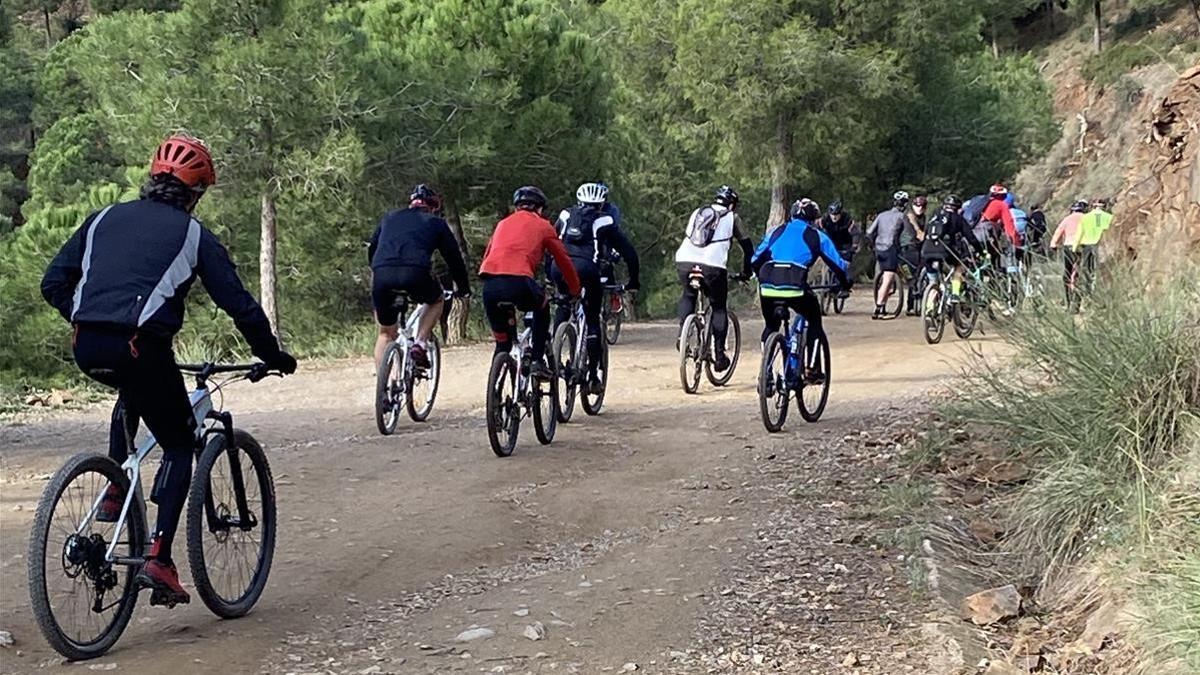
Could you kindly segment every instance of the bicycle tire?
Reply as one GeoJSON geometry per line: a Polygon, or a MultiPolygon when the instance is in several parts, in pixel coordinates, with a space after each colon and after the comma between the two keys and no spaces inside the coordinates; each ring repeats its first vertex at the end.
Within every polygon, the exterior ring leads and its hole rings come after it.
{"type": "Polygon", "coordinates": [[[687,317],[681,329],[679,339],[679,366],[680,380],[685,393],[692,394],[697,393],[703,366],[703,319],[697,314],[692,314],[687,317]]]}
{"type": "MultiPolygon", "coordinates": [[[[532,412],[536,437],[541,445],[548,445],[553,441],[558,423],[558,376],[555,372],[549,381],[531,383],[531,396],[533,397],[532,412]],[[549,411],[542,411],[542,405],[547,402],[549,403],[549,411]]],[[[555,365],[551,365],[552,371],[555,365]]]]}
{"type": "MultiPolygon", "coordinates": [[[[824,373],[824,381],[819,385],[810,385],[803,383],[803,377],[797,394],[797,406],[802,416],[807,422],[814,423],[818,421],[823,413],[828,401],[831,379],[831,366],[830,349],[827,337],[819,336],[814,343],[818,351],[817,359],[814,363],[814,369],[824,373]],[[818,398],[815,404],[810,406],[806,400],[804,390],[813,386],[820,386],[821,390],[818,398]]],[[[811,358],[806,349],[805,358],[811,358]]]]}
{"type": "MultiPolygon", "coordinates": [[[[233,432],[233,446],[229,446],[224,434],[211,435],[198,461],[189,491],[187,506],[187,527],[188,561],[197,593],[207,608],[218,617],[227,619],[244,616],[255,606],[265,588],[272,566],[277,530],[277,520],[275,491],[271,470],[263,448],[249,433],[235,428],[233,432]],[[212,489],[212,476],[218,461],[224,457],[229,461],[231,489],[235,480],[247,478],[243,461],[249,459],[261,502],[258,517],[259,549],[254,559],[255,568],[251,577],[235,598],[228,598],[215,587],[213,576],[215,569],[205,546],[206,531],[221,543],[213,527],[211,516],[225,512],[233,515],[237,514],[236,493],[224,495],[220,499],[234,498],[234,504],[213,504],[215,510],[210,514],[207,507],[215,498],[212,489]],[[234,456],[240,468],[235,476],[233,470],[234,456]]],[[[236,530],[248,534],[255,530],[236,530]]],[[[244,494],[251,487],[244,484],[244,494]]],[[[243,549],[238,548],[238,555],[242,555],[243,549]]],[[[246,562],[248,556],[240,558],[246,562]]]]}
{"type": "Polygon", "coordinates": [[[620,337],[622,328],[624,312],[624,305],[623,300],[619,309],[615,313],[611,309],[611,297],[606,301],[605,332],[605,339],[609,345],[616,345],[620,337]]]}
{"type": "Polygon", "coordinates": [[[419,408],[416,401],[415,389],[417,385],[417,379],[414,375],[410,383],[406,385],[406,392],[405,399],[408,416],[415,422],[423,422],[427,420],[433,408],[440,383],[440,376],[441,362],[440,345],[435,335],[431,336],[426,347],[426,352],[430,361],[430,366],[426,372],[426,377],[422,378],[429,381],[429,391],[427,399],[419,408]]]}
{"type": "Polygon", "coordinates": [[[766,430],[771,433],[779,432],[786,421],[791,394],[786,382],[787,344],[781,333],[771,333],[764,344],[758,387],[758,395],[760,406],[760,415],[766,430]],[[778,374],[775,368],[775,360],[782,357],[778,374]]]}
{"type": "Polygon", "coordinates": [[[386,436],[394,433],[399,419],[400,404],[394,400],[395,391],[392,382],[391,374],[397,367],[396,360],[400,358],[399,372],[403,372],[403,356],[397,343],[391,342],[386,349],[380,365],[377,369],[375,400],[375,416],[379,432],[386,436]]]}
{"type": "Polygon", "coordinates": [[[578,345],[578,336],[574,323],[564,321],[555,331],[552,343],[552,357],[554,361],[552,369],[559,381],[556,388],[558,422],[568,423],[573,415],[578,390],[579,372],[583,364],[576,363],[579,354],[578,345]]]}
{"type": "Polygon", "coordinates": [[[928,344],[938,344],[944,335],[945,321],[942,292],[940,284],[927,284],[921,301],[923,333],[928,344]]]}
{"type": "MultiPolygon", "coordinates": [[[[705,374],[709,382],[715,386],[720,387],[725,386],[730,381],[737,366],[740,356],[741,338],[740,323],[735,313],[731,309],[727,313],[728,318],[727,347],[727,355],[730,350],[728,343],[731,336],[733,340],[733,346],[729,369],[721,373],[717,373],[714,368],[713,358],[706,359],[704,365],[705,374]]],[[[713,340],[715,345],[715,336],[713,340]]]]}
{"type": "MultiPolygon", "coordinates": [[[[46,555],[49,547],[53,516],[63,494],[76,478],[86,473],[97,473],[109,482],[119,484],[127,494],[129,484],[124,472],[116,462],[105,456],[93,453],[81,453],[68,460],[54,475],[44,489],[35,514],[28,546],[26,565],[32,612],[40,631],[54,650],[71,661],[92,659],[103,655],[114,645],[128,625],[136,604],[139,589],[135,579],[138,568],[128,565],[123,583],[117,583],[121,590],[120,604],[109,623],[95,638],[87,641],[77,640],[66,634],[53,608],[47,585],[46,555]]],[[[124,529],[129,536],[126,555],[130,557],[140,556],[145,550],[147,531],[142,501],[135,498],[131,503],[124,529]]]]}
{"type": "Polygon", "coordinates": [[[510,354],[503,353],[494,355],[487,382],[488,389],[486,403],[487,427],[489,440],[494,454],[499,457],[509,457],[514,450],[519,430],[521,416],[517,400],[516,381],[516,365],[510,354]],[[506,381],[511,385],[512,395],[507,401],[503,395],[503,387],[506,381]]]}
{"type": "Polygon", "coordinates": [[[581,397],[581,403],[585,413],[590,416],[595,416],[600,413],[605,399],[609,375],[609,348],[606,342],[602,341],[600,345],[601,349],[600,365],[597,369],[600,375],[601,387],[599,393],[585,392],[581,397]]]}
{"type": "MultiPolygon", "coordinates": [[[[901,292],[901,278],[898,272],[894,274],[890,285],[892,289],[884,306],[884,316],[889,316],[892,318],[897,318],[903,313],[905,301],[904,296],[904,292],[901,292]],[[890,310],[889,305],[895,301],[895,308],[890,310]]],[[[883,272],[881,270],[876,276],[874,284],[876,303],[879,296],[879,292],[882,285],[883,272]]]]}
{"type": "Polygon", "coordinates": [[[844,312],[845,309],[846,299],[839,294],[833,301],[833,306],[835,314],[840,315],[844,312]]]}
{"type": "Polygon", "coordinates": [[[975,329],[978,319],[980,310],[976,293],[972,288],[964,288],[958,303],[952,309],[952,321],[956,335],[961,339],[969,339],[975,329]]]}

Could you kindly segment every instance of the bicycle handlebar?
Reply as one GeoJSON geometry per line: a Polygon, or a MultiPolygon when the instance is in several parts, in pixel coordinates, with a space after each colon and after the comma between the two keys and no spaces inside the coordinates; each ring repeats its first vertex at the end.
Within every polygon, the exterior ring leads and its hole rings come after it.
{"type": "Polygon", "coordinates": [[[257,382],[269,376],[284,376],[281,372],[270,369],[265,363],[259,362],[248,364],[217,364],[212,362],[200,364],[176,364],[180,371],[187,373],[195,374],[199,380],[204,381],[216,374],[235,373],[246,373],[246,379],[252,382],[257,382]]]}

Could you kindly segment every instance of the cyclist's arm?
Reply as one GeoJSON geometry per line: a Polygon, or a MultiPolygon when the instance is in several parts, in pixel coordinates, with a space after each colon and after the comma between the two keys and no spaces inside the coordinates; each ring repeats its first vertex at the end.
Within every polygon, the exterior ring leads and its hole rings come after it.
{"type": "Polygon", "coordinates": [[[848,263],[841,257],[831,239],[822,232],[810,228],[805,233],[804,237],[806,243],[817,256],[824,261],[827,266],[833,273],[841,285],[850,286],[850,280],[848,274],[848,263]]]}
{"type": "Polygon", "coordinates": [[[459,292],[464,293],[470,289],[468,274],[465,261],[457,239],[446,223],[442,222],[439,226],[437,247],[448,267],[455,284],[459,292]]]}
{"type": "Polygon", "coordinates": [[[742,251],[743,255],[742,276],[749,277],[752,273],[751,261],[754,254],[754,249],[751,239],[744,234],[741,229],[741,221],[739,216],[735,212],[734,219],[733,236],[737,242],[742,251]]]}
{"type": "Polygon", "coordinates": [[[581,283],[576,270],[564,245],[552,228],[547,225],[543,234],[543,250],[547,251],[554,260],[559,271],[562,275],[570,293],[574,296],[579,296],[581,292],[581,283]]]}
{"type": "Polygon", "coordinates": [[[623,231],[613,224],[600,227],[599,234],[603,244],[617,251],[624,261],[629,273],[628,289],[635,290],[640,287],[640,261],[637,251],[623,231]]]}
{"type": "Polygon", "coordinates": [[[368,260],[368,265],[374,264],[373,263],[374,256],[377,251],[382,228],[382,221],[375,229],[370,239],[367,252],[368,260]]]}
{"type": "Polygon", "coordinates": [[[41,292],[45,300],[51,305],[69,322],[71,318],[75,289],[82,277],[82,266],[86,234],[94,219],[92,214],[76,231],[58,252],[45,271],[41,284],[41,292]]]}
{"type": "Polygon", "coordinates": [[[239,331],[249,344],[254,355],[268,362],[280,353],[278,341],[261,306],[245,288],[236,272],[236,266],[229,257],[226,249],[207,228],[202,228],[198,250],[196,272],[214,303],[231,317],[239,331]]]}

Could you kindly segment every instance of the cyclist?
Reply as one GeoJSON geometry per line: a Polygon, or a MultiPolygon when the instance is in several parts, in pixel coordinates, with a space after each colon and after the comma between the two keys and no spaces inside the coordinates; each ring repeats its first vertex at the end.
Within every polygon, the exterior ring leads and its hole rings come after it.
{"type": "Polygon", "coordinates": [[[550,323],[548,300],[540,285],[535,280],[537,268],[548,253],[553,258],[568,291],[573,297],[580,294],[580,280],[564,246],[545,217],[546,196],[538,187],[524,185],[513,193],[514,212],[498,223],[488,244],[481,264],[480,275],[484,280],[482,293],[485,313],[496,341],[495,353],[506,353],[511,350],[515,332],[515,317],[508,304],[521,311],[533,313],[532,340],[532,375],[548,380],[550,374],[544,358],[550,323]]]}
{"type": "Polygon", "coordinates": [[[849,213],[845,211],[841,200],[835,200],[829,205],[826,215],[821,218],[817,227],[826,233],[834,243],[841,257],[853,266],[853,257],[859,246],[861,235],[860,228],[849,213]]]}
{"type": "Polygon", "coordinates": [[[900,246],[900,260],[909,273],[908,288],[908,302],[907,315],[918,315],[917,289],[919,282],[921,263],[920,251],[925,234],[928,199],[924,196],[919,196],[912,200],[910,209],[905,213],[906,221],[901,235],[900,246]]]}
{"type": "Polygon", "coordinates": [[[1060,222],[1051,238],[1049,246],[1051,251],[1057,251],[1059,247],[1070,242],[1063,250],[1064,273],[1063,277],[1064,287],[1069,307],[1074,297],[1074,282],[1077,273],[1078,257],[1073,247],[1079,227],[1084,215],[1089,210],[1089,203],[1085,200],[1077,200],[1071,205],[1069,214],[1060,222]]]}
{"type": "Polygon", "coordinates": [[[873,319],[883,318],[885,304],[890,294],[890,287],[899,268],[900,241],[903,231],[908,221],[904,213],[910,199],[906,191],[897,191],[893,196],[893,207],[879,214],[873,221],[866,234],[867,238],[872,241],[875,253],[881,272],[881,283],[876,295],[873,319]]]}
{"type": "Polygon", "coordinates": [[[1083,275],[1083,288],[1085,293],[1090,293],[1093,285],[1098,255],[1098,245],[1103,235],[1111,225],[1113,218],[1112,214],[1107,211],[1107,199],[1097,198],[1092,201],[1091,210],[1082,217],[1071,247],[1078,257],[1083,275]]]}
{"type": "MultiPolygon", "coordinates": [[[[626,263],[629,274],[628,291],[637,291],[640,286],[640,269],[637,251],[612,217],[603,212],[608,196],[608,187],[597,183],[584,183],[576,190],[577,205],[560,213],[555,228],[569,255],[584,290],[583,302],[586,320],[589,369],[587,385],[589,393],[598,394],[602,387],[598,372],[602,350],[601,312],[603,295],[599,263],[610,249],[615,250],[626,263]]],[[[569,319],[569,308],[563,306],[558,309],[555,318],[555,326],[569,319]]],[[[551,271],[552,277],[562,291],[563,273],[556,264],[551,271]]]]}
{"type": "MultiPolygon", "coordinates": [[[[839,256],[832,239],[812,225],[820,218],[820,207],[810,199],[801,199],[793,204],[790,211],[791,220],[768,233],[757,248],[752,259],[752,266],[759,280],[760,303],[765,325],[760,341],[765,343],[768,337],[779,330],[789,308],[805,318],[809,326],[807,348],[812,349],[818,337],[824,338],[821,309],[816,295],[811,291],[807,276],[810,267],[819,258],[832,270],[844,291],[851,287],[848,263],[839,256]]],[[[810,372],[806,370],[805,377],[811,382],[820,384],[825,374],[810,372]]]]}
{"type": "Polygon", "coordinates": [[[699,271],[703,277],[702,286],[710,301],[715,354],[714,365],[719,372],[729,369],[730,360],[726,354],[728,283],[727,264],[731,241],[736,240],[743,253],[742,279],[752,275],[750,263],[753,252],[752,242],[742,231],[740,218],[736,211],[740,201],[737,192],[729,186],[722,186],[717,190],[712,205],[696,209],[690,216],[683,239],[675,255],[676,267],[683,290],[678,305],[679,326],[696,310],[698,291],[691,286],[690,279],[693,272],[699,271]]]}
{"type": "Polygon", "coordinates": [[[387,345],[397,339],[399,310],[396,304],[398,297],[406,295],[414,301],[426,306],[410,353],[416,365],[423,368],[430,366],[427,350],[427,343],[444,310],[443,287],[432,273],[432,258],[435,251],[440,253],[448,268],[459,297],[469,295],[469,282],[466,266],[457,240],[446,221],[437,215],[441,208],[441,197],[429,186],[422,184],[412,190],[407,208],[389,212],[382,219],[372,235],[368,249],[368,256],[372,269],[372,299],[379,332],[375,348],[375,362],[379,368],[387,345]]]}
{"type": "MultiPolygon", "coordinates": [[[[151,588],[169,604],[189,602],[189,596],[180,583],[170,550],[190,485],[196,429],[187,390],[173,353],[173,338],[183,324],[186,296],[197,276],[217,305],[229,314],[257,357],[269,367],[287,374],[295,372],[296,360],[281,349],[263,309],[242,284],[224,246],[191,213],[216,176],[210,151],[201,140],[177,134],[161,142],[150,165],[149,179],[137,200],[114,204],[88,216],[48,266],[41,287],[43,296],[74,328],[74,359],[84,374],[119,391],[110,429],[109,457],[122,464],[128,456],[127,434],[134,435],[140,420],[144,420],[164,452],[149,499],[159,506],[147,559],[136,578],[141,586],[151,588]]],[[[124,502],[124,491],[117,485],[109,485],[95,515],[100,522],[116,522],[124,502]]]]}
{"type": "Polygon", "coordinates": [[[1009,193],[1005,186],[996,183],[989,189],[989,200],[981,215],[980,228],[986,230],[991,255],[995,268],[1002,271],[1005,267],[1002,263],[1002,257],[1007,254],[1015,254],[1015,250],[1021,246],[1021,238],[1016,228],[1016,224],[1008,202],[1009,193]]]}
{"type": "Polygon", "coordinates": [[[1042,205],[1038,204],[1033,206],[1028,217],[1027,242],[1027,249],[1035,252],[1041,255],[1045,256],[1045,240],[1047,233],[1047,224],[1045,215],[1042,209],[1042,205]]]}
{"type": "Polygon", "coordinates": [[[961,214],[963,203],[957,195],[949,195],[943,201],[942,209],[932,216],[927,223],[921,254],[927,273],[941,273],[941,267],[947,267],[952,271],[950,300],[955,303],[959,295],[965,263],[970,260],[972,251],[977,252],[981,247],[974,238],[971,227],[961,214]]]}

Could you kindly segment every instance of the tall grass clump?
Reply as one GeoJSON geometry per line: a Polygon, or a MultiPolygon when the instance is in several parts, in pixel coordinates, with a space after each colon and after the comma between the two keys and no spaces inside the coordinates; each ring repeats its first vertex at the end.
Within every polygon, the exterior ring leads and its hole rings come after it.
{"type": "Polygon", "coordinates": [[[1157,520],[1156,508],[1185,452],[1188,426],[1196,422],[1200,397],[1200,285],[1186,273],[1152,286],[1131,269],[1110,270],[1077,317],[1050,303],[1028,308],[1000,328],[1015,354],[1001,361],[979,359],[970,373],[969,393],[950,412],[964,421],[990,429],[993,442],[1031,467],[1031,478],[1007,497],[1011,520],[1005,545],[1046,581],[1068,564],[1113,545],[1132,551],[1143,550],[1151,542],[1157,520]]]}

